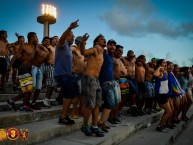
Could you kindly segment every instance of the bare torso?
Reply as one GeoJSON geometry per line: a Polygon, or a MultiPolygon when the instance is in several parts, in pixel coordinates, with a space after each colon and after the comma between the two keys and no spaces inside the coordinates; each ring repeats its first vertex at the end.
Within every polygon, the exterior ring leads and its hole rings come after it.
{"type": "Polygon", "coordinates": [[[118,58],[114,58],[114,71],[113,69],[114,73],[114,79],[118,80],[121,78],[119,77],[124,77],[126,75],[127,71],[121,60],[118,58]]]}
{"type": "Polygon", "coordinates": [[[73,55],[73,59],[72,72],[75,73],[83,73],[85,69],[85,65],[84,56],[80,54],[82,53],[80,51],[77,47],[73,46],[72,45],[73,49],[72,47],[73,55]]]}
{"type": "Polygon", "coordinates": [[[49,49],[41,45],[40,45],[36,48],[35,53],[35,55],[33,61],[33,65],[37,66],[38,67],[39,67],[44,63],[46,62],[48,55],[50,51],[48,50],[49,49]]]}
{"type": "Polygon", "coordinates": [[[99,46],[100,47],[95,48],[97,47],[91,48],[92,50],[90,51],[93,51],[93,54],[89,55],[87,58],[87,64],[85,69],[85,73],[84,74],[89,76],[92,77],[98,78],[103,62],[103,48],[99,46]]]}
{"type": "Polygon", "coordinates": [[[145,78],[145,67],[142,65],[138,65],[136,64],[135,78],[137,82],[144,82],[145,78]]]}
{"type": "Polygon", "coordinates": [[[24,44],[20,49],[22,49],[21,55],[22,59],[21,60],[23,65],[30,66],[32,65],[33,57],[34,59],[34,54],[35,50],[34,47],[28,44],[24,44]]]}
{"type": "Polygon", "coordinates": [[[50,45],[49,48],[50,52],[49,50],[49,54],[48,54],[46,63],[48,64],[52,64],[52,66],[55,62],[55,49],[57,48],[50,45]]]}
{"type": "Polygon", "coordinates": [[[148,63],[145,71],[145,80],[150,81],[152,80],[154,71],[154,68],[149,66],[149,65],[148,63]]]}
{"type": "Polygon", "coordinates": [[[0,41],[0,56],[8,56],[8,49],[6,47],[7,43],[1,40],[0,41]]]}
{"type": "Polygon", "coordinates": [[[135,78],[135,64],[136,63],[132,62],[129,61],[125,58],[122,59],[124,66],[125,64],[125,66],[127,70],[127,76],[131,78],[135,78]]]}

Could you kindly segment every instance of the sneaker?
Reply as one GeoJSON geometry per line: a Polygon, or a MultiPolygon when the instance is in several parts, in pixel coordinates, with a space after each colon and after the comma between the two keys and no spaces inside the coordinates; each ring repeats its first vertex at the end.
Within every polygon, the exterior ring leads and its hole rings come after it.
{"type": "Polygon", "coordinates": [[[50,101],[49,99],[45,99],[43,103],[43,107],[46,107],[51,108],[50,101]]]}
{"type": "Polygon", "coordinates": [[[157,111],[153,109],[150,109],[150,112],[153,113],[157,113],[157,111]]]}
{"type": "Polygon", "coordinates": [[[24,105],[20,107],[20,111],[29,112],[33,112],[33,110],[29,107],[31,106],[25,105],[24,105]]]}
{"type": "Polygon", "coordinates": [[[41,110],[41,108],[36,102],[35,104],[31,104],[31,108],[34,110],[41,110]]]}
{"type": "Polygon", "coordinates": [[[14,102],[10,99],[8,99],[7,102],[8,106],[15,111],[17,111],[17,109],[14,102]]]}
{"type": "Polygon", "coordinates": [[[163,109],[157,106],[155,109],[157,110],[155,111],[159,111],[158,112],[162,110],[163,109]]]}
{"type": "Polygon", "coordinates": [[[67,118],[66,116],[63,120],[60,116],[58,123],[60,124],[69,125],[75,124],[74,120],[70,119],[68,115],[67,118]]]}
{"type": "Polygon", "coordinates": [[[117,117],[122,118],[123,116],[122,112],[120,110],[117,114],[117,117]]]}
{"type": "Polygon", "coordinates": [[[90,129],[91,128],[87,125],[82,125],[81,130],[86,136],[92,136],[93,133],[92,132],[90,129]]]}
{"type": "Polygon", "coordinates": [[[104,123],[104,126],[108,129],[109,129],[111,128],[104,123]]]}
{"type": "Polygon", "coordinates": [[[146,114],[151,115],[151,112],[149,108],[145,108],[144,111],[146,114]]]}
{"type": "Polygon", "coordinates": [[[63,98],[57,97],[56,100],[57,101],[59,105],[63,105],[63,98]]]}
{"type": "Polygon", "coordinates": [[[104,135],[97,126],[97,128],[94,128],[92,125],[90,129],[93,133],[96,133],[94,134],[98,137],[104,137],[104,135]]]}
{"type": "Polygon", "coordinates": [[[138,116],[139,114],[138,115],[136,106],[132,106],[131,109],[131,115],[134,116],[138,116]]]}
{"type": "Polygon", "coordinates": [[[71,117],[73,119],[78,119],[79,117],[79,115],[77,114],[72,114],[71,117]]]}
{"type": "Polygon", "coordinates": [[[187,122],[189,119],[190,118],[182,117],[181,116],[181,120],[187,122]]]}
{"type": "Polygon", "coordinates": [[[119,118],[117,117],[115,117],[114,120],[116,123],[120,124],[121,122],[119,118]]]}
{"type": "Polygon", "coordinates": [[[113,119],[108,118],[108,120],[106,120],[112,124],[120,124],[113,119]]]}
{"type": "Polygon", "coordinates": [[[108,132],[108,129],[107,129],[105,124],[103,123],[98,123],[98,126],[102,131],[107,132],[108,132]]]}
{"type": "Polygon", "coordinates": [[[167,133],[169,131],[165,129],[166,128],[160,127],[158,126],[156,129],[156,131],[161,132],[167,133]]]}

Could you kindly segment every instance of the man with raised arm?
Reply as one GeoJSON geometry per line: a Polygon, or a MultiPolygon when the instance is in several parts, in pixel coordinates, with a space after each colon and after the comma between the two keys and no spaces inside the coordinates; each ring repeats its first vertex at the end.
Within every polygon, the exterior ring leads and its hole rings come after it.
{"type": "MultiPolygon", "coordinates": [[[[78,28],[78,20],[76,21],[71,23],[70,25],[62,35],[59,40],[57,47],[56,45],[55,56],[54,75],[56,81],[61,88],[61,91],[63,91],[63,97],[64,99],[63,104],[63,108],[62,113],[59,119],[58,123],[66,125],[74,124],[75,123],[74,120],[70,119],[68,115],[69,110],[72,100],[73,99],[75,95],[73,83],[72,70],[72,52],[70,46],[73,44],[74,40],[74,36],[71,30],[76,28],[77,26],[78,28]]],[[[82,54],[84,50],[81,50],[81,52],[82,54]]]]}
{"type": "Polygon", "coordinates": [[[101,106],[102,102],[102,92],[98,78],[103,62],[103,50],[106,45],[106,41],[103,35],[100,34],[95,38],[93,46],[95,46],[94,47],[84,51],[84,55],[87,59],[87,66],[86,66],[84,75],[83,80],[83,95],[85,98],[84,120],[84,125],[83,123],[81,130],[86,136],[90,136],[94,133],[99,137],[103,137],[104,135],[99,129],[97,124],[98,120],[99,108],[101,106]],[[88,125],[89,120],[91,113],[92,115],[92,125],[90,128],[88,125]]]}

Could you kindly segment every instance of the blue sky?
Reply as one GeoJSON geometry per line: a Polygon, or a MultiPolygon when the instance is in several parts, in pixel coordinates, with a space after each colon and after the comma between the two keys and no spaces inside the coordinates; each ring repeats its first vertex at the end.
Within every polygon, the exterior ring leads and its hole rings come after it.
{"type": "Polygon", "coordinates": [[[33,31],[37,33],[40,43],[43,37],[43,25],[37,23],[37,18],[41,13],[41,4],[46,3],[53,4],[57,9],[58,15],[56,24],[50,26],[50,36],[56,35],[60,36],[72,21],[79,19],[79,27],[73,31],[76,36],[82,35],[87,32],[90,36],[86,47],[92,47],[92,43],[95,37],[100,33],[104,35],[107,40],[112,38],[116,40],[117,43],[124,46],[124,55],[126,55],[127,51],[131,49],[134,51],[137,56],[141,54],[146,55],[148,61],[153,57],[168,59],[169,60],[180,65],[193,65],[193,8],[192,10],[193,0],[1,0],[0,11],[0,30],[6,30],[8,33],[8,40],[10,43],[16,41],[15,32],[25,36],[26,40],[27,33],[33,31]]]}

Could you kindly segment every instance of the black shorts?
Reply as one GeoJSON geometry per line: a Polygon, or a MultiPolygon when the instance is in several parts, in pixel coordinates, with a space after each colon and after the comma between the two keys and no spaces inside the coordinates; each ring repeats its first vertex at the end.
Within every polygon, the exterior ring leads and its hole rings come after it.
{"type": "Polygon", "coordinates": [[[168,94],[156,94],[156,99],[158,103],[163,105],[164,104],[168,102],[168,98],[169,98],[168,94]]]}
{"type": "Polygon", "coordinates": [[[21,64],[21,61],[17,59],[16,59],[12,66],[14,68],[19,68],[21,64]]]}
{"type": "Polygon", "coordinates": [[[1,58],[0,56],[0,72],[1,74],[5,74],[7,71],[7,63],[6,58],[1,58]]]}
{"type": "Polygon", "coordinates": [[[18,75],[22,75],[27,73],[31,74],[31,71],[32,67],[30,66],[20,65],[18,69],[18,75]]]}

